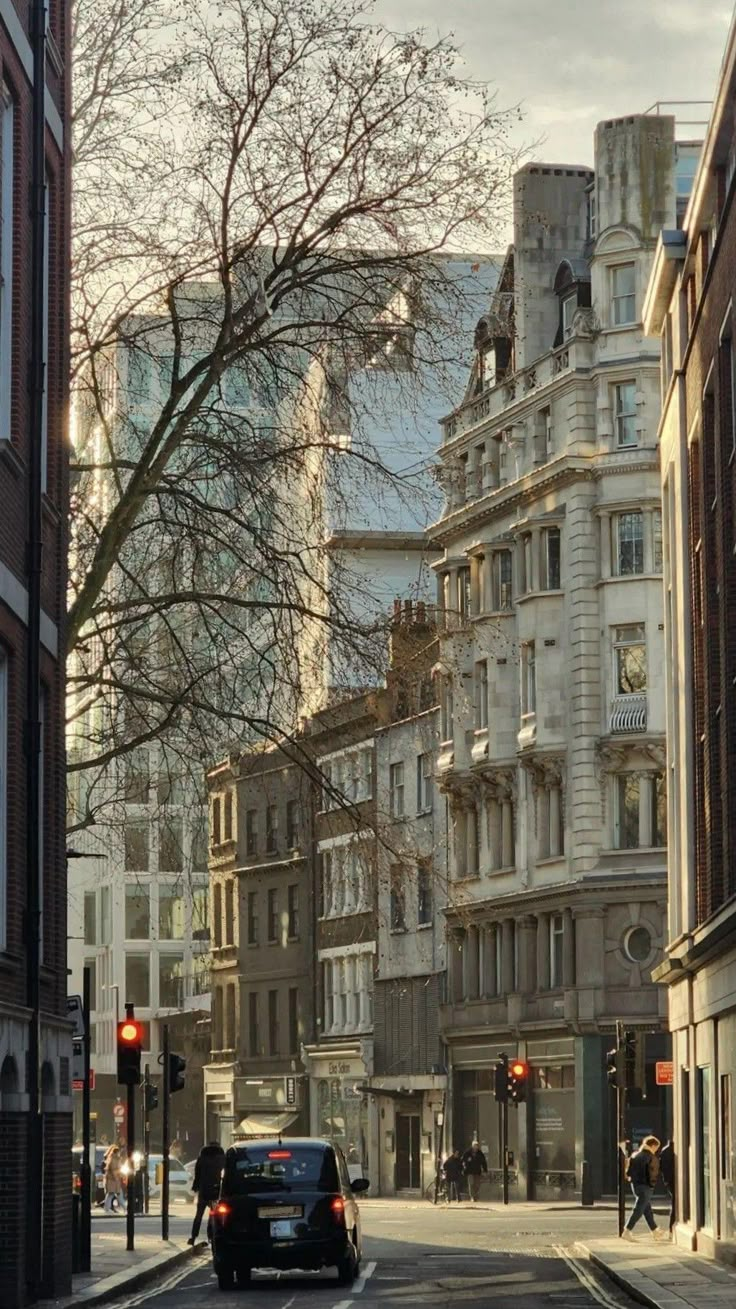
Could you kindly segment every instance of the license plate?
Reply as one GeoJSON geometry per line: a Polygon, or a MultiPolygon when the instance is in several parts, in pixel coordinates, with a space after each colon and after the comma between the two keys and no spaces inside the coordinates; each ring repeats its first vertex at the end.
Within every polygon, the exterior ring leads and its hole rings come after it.
{"type": "Polygon", "coordinates": [[[259,1219],[276,1219],[297,1218],[302,1216],[302,1206],[271,1205],[273,1206],[258,1206],[257,1215],[259,1219]]]}
{"type": "Polygon", "coordinates": [[[271,1221],[270,1226],[271,1237],[275,1239],[287,1239],[293,1236],[293,1220],[279,1220],[277,1221],[271,1221]]]}

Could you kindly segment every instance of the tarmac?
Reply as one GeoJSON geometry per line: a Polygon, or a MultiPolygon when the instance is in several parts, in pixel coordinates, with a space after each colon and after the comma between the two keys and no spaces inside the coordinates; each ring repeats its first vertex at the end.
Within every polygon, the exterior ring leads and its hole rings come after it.
{"type": "Polygon", "coordinates": [[[73,1274],[72,1293],[67,1297],[39,1302],[37,1309],[88,1309],[137,1290],[202,1251],[207,1243],[200,1241],[193,1247],[186,1244],[186,1234],[174,1235],[165,1243],[161,1240],[160,1219],[136,1219],[135,1251],[127,1252],[124,1222],[94,1217],[92,1222],[91,1245],[91,1272],[73,1274]]]}

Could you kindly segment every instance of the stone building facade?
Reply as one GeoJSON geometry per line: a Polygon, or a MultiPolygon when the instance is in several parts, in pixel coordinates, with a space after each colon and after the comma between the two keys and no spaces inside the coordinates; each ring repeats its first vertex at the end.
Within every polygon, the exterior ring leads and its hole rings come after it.
{"type": "Polygon", "coordinates": [[[33,10],[30,0],[2,0],[0,7],[0,591],[0,1161],[0,1305],[13,1309],[43,1297],[63,1297],[71,1290],[71,1196],[69,1167],[72,1127],[71,1032],[67,1022],[67,883],[65,826],[65,706],[64,633],[67,576],[70,203],[71,168],[69,6],[61,0],[48,12],[45,53],[45,184],[42,195],[33,189],[33,10]],[[39,741],[40,965],[30,951],[27,816],[29,805],[26,753],[39,741]],[[28,704],[30,565],[38,548],[41,577],[40,660],[40,713],[28,704]],[[30,513],[31,440],[35,440],[41,478],[40,543],[30,513]],[[36,275],[43,288],[43,344],[34,361],[32,354],[32,296],[36,275]],[[33,1103],[28,1074],[33,1049],[32,1026],[38,1035],[39,1100],[33,1103]],[[32,214],[43,213],[43,267],[34,266],[32,214]],[[32,1133],[39,1144],[40,1175],[29,1173],[29,1139],[32,1133]],[[34,378],[42,389],[40,433],[33,415],[34,378]]]}
{"type": "Polygon", "coordinates": [[[668,754],[669,914],[665,958],[654,974],[668,994],[674,1065],[674,1135],[678,1165],[677,1243],[734,1262],[736,1258],[736,827],[733,800],[736,777],[736,663],[733,634],[733,608],[736,597],[734,501],[734,287],[736,283],[735,132],[732,106],[736,92],[736,33],[732,25],[700,163],[682,231],[669,226],[661,234],[647,295],[645,327],[662,348],[662,413],[660,434],[663,511],[668,754]]]}
{"type": "Polygon", "coordinates": [[[695,147],[676,144],[674,119],[652,115],[602,122],[596,130],[593,167],[528,164],[514,183],[514,238],[489,312],[476,328],[476,362],[463,403],[445,421],[438,476],[446,489],[447,507],[429,537],[445,551],[437,570],[445,626],[440,638],[441,721],[438,772],[449,803],[450,857],[448,996],[440,1017],[452,1072],[452,1144],[465,1145],[476,1132],[490,1155],[492,1188],[499,1161],[497,1114],[491,1090],[493,1065],[500,1050],[529,1061],[528,1104],[511,1115],[510,1143],[515,1159],[512,1194],[532,1198],[560,1197],[579,1189],[583,1159],[589,1163],[595,1195],[615,1188],[616,1156],[612,1098],[606,1084],[605,1057],[617,1019],[647,1035],[648,1098],[630,1095],[628,1130],[666,1129],[665,1095],[654,1085],[653,1061],[666,1048],[664,1004],[649,975],[661,958],[665,935],[665,745],[662,547],[657,438],[659,395],[658,345],[644,337],[641,320],[645,288],[660,226],[676,226],[678,181],[695,147]]]}

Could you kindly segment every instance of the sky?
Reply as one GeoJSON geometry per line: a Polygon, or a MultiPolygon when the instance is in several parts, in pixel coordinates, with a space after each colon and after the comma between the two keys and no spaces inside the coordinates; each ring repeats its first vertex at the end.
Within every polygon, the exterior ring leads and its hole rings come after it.
{"type": "MultiPolygon", "coordinates": [[[[603,119],[646,111],[655,101],[712,100],[733,10],[728,0],[377,0],[375,17],[394,30],[423,27],[429,36],[452,32],[467,61],[467,75],[496,86],[498,107],[523,104],[525,119],[515,135],[516,144],[533,145],[531,153],[538,161],[591,164],[594,126],[603,119]]],[[[687,108],[675,108],[677,119],[707,117],[707,107],[687,108]]]]}

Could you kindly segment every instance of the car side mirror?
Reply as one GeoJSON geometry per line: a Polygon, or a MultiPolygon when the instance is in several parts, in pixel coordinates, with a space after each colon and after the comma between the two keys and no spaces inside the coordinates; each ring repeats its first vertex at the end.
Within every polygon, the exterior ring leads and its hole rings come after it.
{"type": "Polygon", "coordinates": [[[370,1184],[369,1179],[363,1177],[352,1180],[351,1189],[354,1193],[366,1192],[369,1188],[370,1184]]]}

